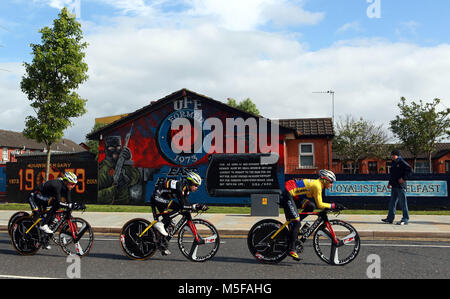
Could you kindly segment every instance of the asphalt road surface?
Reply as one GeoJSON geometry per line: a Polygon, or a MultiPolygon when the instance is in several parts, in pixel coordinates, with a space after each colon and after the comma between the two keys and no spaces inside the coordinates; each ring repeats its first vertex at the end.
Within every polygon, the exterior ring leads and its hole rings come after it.
{"type": "Polygon", "coordinates": [[[0,233],[0,278],[107,278],[126,279],[130,278],[201,279],[255,279],[350,278],[358,279],[373,278],[389,279],[394,278],[419,279],[450,278],[450,242],[386,241],[362,241],[360,255],[351,263],[344,266],[330,266],[321,261],[316,255],[309,241],[306,245],[302,262],[297,262],[289,258],[276,265],[259,264],[250,254],[244,238],[227,238],[223,239],[218,252],[212,260],[202,263],[195,263],[184,258],[179,251],[176,243],[170,243],[171,256],[162,256],[157,252],[151,259],[144,261],[132,261],[122,253],[117,236],[96,235],[93,247],[89,255],[77,261],[71,257],[67,257],[55,244],[51,250],[40,250],[35,256],[21,256],[13,249],[7,233],[0,233]]]}

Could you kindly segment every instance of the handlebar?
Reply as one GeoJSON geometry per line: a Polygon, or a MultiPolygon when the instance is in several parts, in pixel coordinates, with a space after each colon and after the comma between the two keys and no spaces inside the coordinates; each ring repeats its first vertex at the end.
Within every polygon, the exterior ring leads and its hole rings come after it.
{"type": "Polygon", "coordinates": [[[195,212],[199,212],[201,211],[203,212],[209,209],[210,208],[206,205],[200,204],[192,204],[194,205],[186,206],[185,205],[184,210],[195,212]]]}
{"type": "Polygon", "coordinates": [[[63,203],[59,203],[60,207],[66,208],[68,210],[86,210],[86,205],[84,203],[80,202],[76,202],[74,203],[69,204],[63,203]]]}

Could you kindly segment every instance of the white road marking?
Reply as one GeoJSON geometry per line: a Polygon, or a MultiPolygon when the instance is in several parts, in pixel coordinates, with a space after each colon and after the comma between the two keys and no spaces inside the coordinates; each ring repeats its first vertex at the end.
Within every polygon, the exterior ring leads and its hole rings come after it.
{"type": "Polygon", "coordinates": [[[371,243],[367,244],[361,243],[361,246],[374,247],[409,247],[428,248],[450,248],[450,245],[439,245],[421,244],[369,244],[371,243]]]}
{"type": "Polygon", "coordinates": [[[12,275],[0,275],[0,278],[15,279],[56,279],[58,278],[41,277],[22,276],[12,275]]]}

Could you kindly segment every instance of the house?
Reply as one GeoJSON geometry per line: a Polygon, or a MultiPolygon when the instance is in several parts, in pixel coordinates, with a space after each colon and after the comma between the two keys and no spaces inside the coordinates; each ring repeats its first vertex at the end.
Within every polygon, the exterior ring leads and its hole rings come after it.
{"type": "Polygon", "coordinates": [[[312,174],[321,169],[332,169],[332,140],[334,136],[333,122],[331,118],[306,118],[304,119],[280,119],[279,124],[284,127],[290,128],[295,130],[295,135],[285,139],[285,174],[312,174]]]}
{"type": "MultiPolygon", "coordinates": [[[[389,154],[391,150],[385,150],[388,153],[386,157],[372,157],[368,156],[360,157],[359,163],[356,166],[356,172],[354,169],[354,163],[350,162],[344,163],[337,153],[333,153],[333,170],[337,173],[343,173],[350,174],[354,172],[362,174],[377,174],[390,173],[391,159],[389,154]]],[[[450,173],[450,143],[438,143],[436,149],[431,155],[433,173],[440,174],[450,173]]],[[[399,148],[400,154],[405,160],[414,169],[414,173],[429,173],[429,163],[427,155],[422,153],[417,156],[415,160],[413,155],[408,150],[402,149],[398,146],[390,144],[392,145],[385,145],[389,148],[399,148]]]]}
{"type": "Polygon", "coordinates": [[[99,140],[99,203],[137,203],[148,202],[155,187],[166,177],[180,178],[188,170],[196,170],[205,180],[205,184],[200,187],[199,191],[192,194],[194,202],[201,202],[206,199],[211,203],[225,204],[248,203],[250,194],[242,195],[247,192],[271,192],[283,188],[285,171],[291,172],[300,171],[317,173],[318,169],[331,164],[331,141],[333,131],[331,119],[281,120],[270,120],[230,106],[224,103],[186,89],[182,89],[124,116],[120,115],[115,121],[87,135],[88,140],[99,140]],[[127,175],[127,186],[121,190],[112,182],[118,161],[113,158],[125,147],[129,148],[128,160],[123,165],[121,171],[127,175]],[[276,153],[278,157],[270,167],[261,166],[254,157],[267,152],[276,153]],[[184,127],[172,127],[179,120],[188,120],[192,127],[185,132],[184,127]],[[277,139],[273,139],[271,134],[276,127],[278,133],[277,139]],[[286,157],[297,165],[291,170],[290,162],[286,163],[286,157]],[[184,136],[194,144],[183,144],[184,136]],[[262,136],[270,136],[264,142],[262,136]],[[177,142],[177,138],[181,138],[182,142],[177,142]]]}
{"type": "MultiPolygon", "coordinates": [[[[15,162],[16,160],[15,155],[24,154],[28,154],[38,152],[45,152],[46,150],[45,144],[41,143],[31,139],[26,138],[21,132],[17,132],[6,130],[0,130],[0,141],[1,157],[0,164],[4,164],[8,162],[15,162]]],[[[52,152],[78,152],[86,150],[74,142],[68,139],[63,139],[59,142],[52,146],[52,152]]]]}

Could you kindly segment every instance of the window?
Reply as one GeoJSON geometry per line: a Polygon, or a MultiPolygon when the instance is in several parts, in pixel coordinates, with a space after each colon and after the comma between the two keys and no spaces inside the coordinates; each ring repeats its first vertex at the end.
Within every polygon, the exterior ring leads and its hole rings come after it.
{"type": "Polygon", "coordinates": [[[369,174],[377,174],[378,172],[378,166],[377,162],[373,161],[369,161],[371,162],[368,162],[368,170],[369,174]]]}
{"type": "Polygon", "coordinates": [[[417,173],[428,173],[430,172],[429,168],[429,164],[428,161],[416,161],[414,172],[417,173]]]}
{"type": "Polygon", "coordinates": [[[359,173],[359,164],[356,164],[356,170],[355,167],[355,163],[352,161],[348,161],[350,162],[343,162],[342,167],[342,173],[346,174],[350,174],[359,173]]]}
{"type": "Polygon", "coordinates": [[[2,159],[4,161],[8,161],[8,148],[3,148],[3,152],[2,159]]]}
{"type": "Polygon", "coordinates": [[[299,168],[314,168],[314,144],[310,143],[300,143],[299,146],[299,168]]]}
{"type": "Polygon", "coordinates": [[[445,161],[445,171],[446,173],[450,173],[450,161],[445,161]]]}

